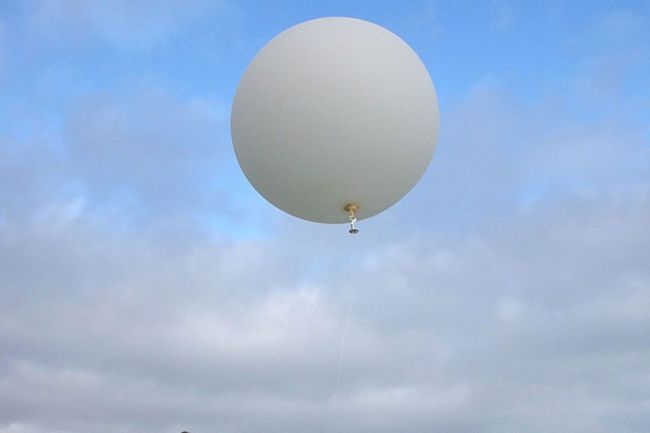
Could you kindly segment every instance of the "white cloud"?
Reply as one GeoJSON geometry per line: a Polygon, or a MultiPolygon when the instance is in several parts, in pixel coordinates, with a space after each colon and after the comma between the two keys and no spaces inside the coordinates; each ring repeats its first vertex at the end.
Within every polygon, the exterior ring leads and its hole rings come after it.
{"type": "Polygon", "coordinates": [[[567,83],[572,88],[577,89],[578,103],[587,105],[589,110],[610,115],[617,115],[624,119],[633,115],[647,105],[650,100],[649,82],[650,54],[646,48],[650,42],[650,19],[645,15],[628,10],[615,10],[598,17],[578,41],[581,51],[570,55],[577,55],[579,59],[579,66],[573,79],[567,83]]]}
{"type": "Polygon", "coordinates": [[[621,424],[626,432],[642,431],[644,383],[649,358],[646,316],[650,283],[648,251],[650,204],[647,199],[541,208],[535,216],[520,213],[506,228],[478,233],[459,242],[435,244],[426,236],[417,241],[359,246],[351,266],[345,257],[325,256],[330,271],[325,274],[304,274],[310,263],[322,260],[319,244],[305,244],[300,233],[281,242],[231,243],[195,242],[166,249],[150,238],[116,236],[78,217],[44,230],[42,225],[18,224],[2,231],[0,251],[5,286],[0,339],[5,356],[0,372],[0,400],[4,423],[78,431],[172,431],[176,430],[299,431],[319,425],[335,382],[339,348],[349,296],[355,296],[344,352],[341,388],[325,425],[337,430],[345,426],[354,431],[420,431],[431,428],[452,431],[539,431],[588,425],[597,433],[621,424]]]}
{"type": "Polygon", "coordinates": [[[199,0],[185,1],[181,3],[170,1],[113,1],[109,3],[100,1],[58,0],[36,0],[30,5],[29,12],[33,30],[54,42],[72,43],[76,45],[84,45],[87,41],[107,43],[120,49],[130,50],[147,49],[166,43],[168,39],[194,21],[215,10],[225,10],[226,6],[221,2],[214,2],[199,0]]]}
{"type": "Polygon", "coordinates": [[[224,187],[226,167],[222,161],[228,157],[227,109],[204,97],[180,101],[163,90],[136,88],[112,93],[96,94],[85,98],[68,121],[69,153],[73,174],[81,178],[93,197],[102,200],[125,200],[136,214],[192,214],[197,208],[204,209],[206,205],[216,206],[226,198],[218,189],[224,187]]]}
{"type": "Polygon", "coordinates": [[[516,16],[514,4],[501,0],[499,1],[493,1],[490,8],[492,17],[491,19],[490,26],[493,31],[500,32],[504,32],[509,30],[513,27],[516,16]]]}
{"type": "Polygon", "coordinates": [[[5,76],[5,72],[7,65],[7,58],[6,35],[6,26],[2,20],[0,20],[0,90],[4,87],[5,76]]]}

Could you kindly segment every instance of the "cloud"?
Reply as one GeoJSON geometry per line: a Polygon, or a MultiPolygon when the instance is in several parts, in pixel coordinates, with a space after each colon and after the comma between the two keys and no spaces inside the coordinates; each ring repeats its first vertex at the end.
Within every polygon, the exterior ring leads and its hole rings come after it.
{"type": "Polygon", "coordinates": [[[0,88],[4,88],[5,75],[5,71],[7,67],[7,58],[6,35],[6,26],[2,19],[0,21],[0,88]]]}
{"type": "Polygon", "coordinates": [[[96,42],[105,43],[123,50],[149,49],[162,44],[192,22],[211,12],[225,8],[223,2],[211,2],[199,0],[186,1],[181,5],[171,1],[143,1],[133,2],[120,0],[113,2],[65,0],[44,1],[36,0],[30,5],[29,12],[32,27],[46,38],[56,41],[72,42],[76,45],[83,45],[88,42],[96,42]]]}
{"type": "Polygon", "coordinates": [[[183,219],[188,227],[212,214],[215,221],[233,221],[237,219],[228,197],[233,186],[237,187],[237,164],[234,160],[229,142],[227,107],[205,97],[177,98],[161,87],[133,85],[87,94],[71,104],[71,109],[56,122],[30,109],[17,114],[9,112],[8,121],[22,126],[0,138],[0,177],[3,181],[0,190],[3,206],[0,210],[0,220],[29,219],[68,203],[81,201],[95,211],[100,210],[116,227],[127,227],[146,220],[150,225],[174,223],[177,228],[183,219]]]}
{"type": "Polygon", "coordinates": [[[490,10],[492,16],[490,24],[491,30],[498,32],[504,32],[510,30],[513,26],[516,15],[514,5],[505,1],[498,1],[496,2],[492,2],[490,10]]]}
{"type": "Polygon", "coordinates": [[[650,159],[645,128],[640,125],[635,127],[613,117],[607,121],[595,120],[576,115],[567,100],[550,95],[532,104],[524,103],[516,96],[494,85],[480,84],[471,89],[463,100],[442,114],[440,138],[432,164],[419,185],[392,212],[395,227],[421,229],[431,227],[453,231],[472,229],[479,225],[499,224],[508,209],[534,209],[538,203],[579,201],[610,196],[647,193],[647,169],[650,159]]]}
{"type": "Polygon", "coordinates": [[[32,137],[19,141],[12,137],[0,137],[0,201],[2,205],[0,209],[0,225],[7,220],[11,220],[31,218],[36,208],[40,208],[46,203],[56,199],[60,195],[62,187],[62,180],[60,174],[64,165],[60,155],[48,145],[45,138],[41,137],[36,138],[32,137]]]}
{"type": "Polygon", "coordinates": [[[221,190],[227,167],[223,162],[226,157],[228,134],[226,107],[204,98],[178,99],[161,89],[135,88],[116,92],[90,95],[79,103],[67,123],[69,142],[69,157],[74,175],[78,176],[93,198],[101,202],[113,200],[128,204],[134,214],[161,216],[190,215],[209,206],[216,207],[226,200],[221,190]]]}
{"type": "Polygon", "coordinates": [[[3,423],[76,431],[172,431],[180,429],[242,431],[299,431],[319,425],[334,387],[339,346],[350,296],[354,300],[344,349],[342,385],[326,423],[332,430],[347,426],[355,431],[419,431],[432,428],[450,431],[537,431],[583,425],[605,432],[617,425],[625,432],[643,431],[643,370],[648,358],[647,289],[650,282],[648,252],[650,202],[646,199],[549,208],[533,217],[519,214],[506,229],[476,234],[458,243],[434,244],[427,239],[359,249],[353,261],[330,259],[331,272],[317,277],[304,271],[311,262],[320,262],[319,245],[306,246],[300,237],[283,242],[215,243],[209,241],[163,248],[150,238],[118,237],[81,219],[6,227],[0,237],[4,282],[0,339],[5,354],[0,375],[3,423]]]}
{"type": "Polygon", "coordinates": [[[650,55],[645,48],[650,42],[650,20],[647,16],[631,10],[615,10],[598,17],[579,40],[578,45],[581,49],[577,54],[580,58],[579,67],[575,76],[568,84],[578,90],[578,103],[589,104],[589,109],[602,112],[615,106],[616,110],[613,114],[625,118],[633,118],[640,108],[647,105],[650,100],[650,93],[646,90],[648,86],[648,70],[650,70],[650,55]]]}
{"type": "MultiPolygon", "coordinates": [[[[458,152],[454,158],[443,155],[414,195],[419,211],[432,216],[438,204],[421,200],[423,194],[454,187],[466,197],[454,209],[490,216],[492,224],[476,224],[445,238],[422,219],[406,232],[389,216],[363,222],[361,237],[350,238],[340,226],[314,225],[284,217],[274,235],[261,239],[168,236],[181,224],[175,223],[156,233],[115,230],[102,202],[115,191],[130,189],[157,215],[170,211],[147,188],[166,184],[168,172],[184,188],[194,188],[196,180],[184,167],[208,171],[224,157],[213,153],[206,166],[188,153],[209,154],[219,133],[211,108],[162,94],[140,92],[132,98],[91,97],[69,119],[71,178],[80,177],[91,194],[50,201],[34,192],[32,218],[7,220],[0,230],[0,259],[3,287],[0,317],[0,345],[6,355],[0,365],[0,419],[6,431],[172,431],[294,432],[318,428],[364,432],[440,430],[454,432],[540,432],[552,429],[641,432],[648,421],[644,408],[648,349],[649,225],[648,172],[630,169],[644,154],[643,143],[612,125],[590,132],[573,118],[561,123],[553,110],[546,112],[546,122],[529,121],[544,105],[526,111],[498,91],[476,91],[448,115],[447,152],[458,152]],[[532,206],[519,206],[515,193],[522,183],[535,182],[540,172],[557,184],[576,178],[593,187],[589,194],[574,188],[564,195],[549,187],[532,206]],[[332,403],[343,332],[347,322],[340,387],[332,403]],[[526,146],[517,147],[541,123],[558,127],[541,134],[526,146]],[[183,149],[187,135],[197,147],[183,149]],[[615,149],[625,155],[621,160],[611,159],[615,149]]],[[[453,216],[442,213],[435,223],[454,228],[453,216]]],[[[116,215],[132,212],[129,204],[116,205],[116,215]]],[[[37,175],[35,185],[48,182],[37,175]]]]}

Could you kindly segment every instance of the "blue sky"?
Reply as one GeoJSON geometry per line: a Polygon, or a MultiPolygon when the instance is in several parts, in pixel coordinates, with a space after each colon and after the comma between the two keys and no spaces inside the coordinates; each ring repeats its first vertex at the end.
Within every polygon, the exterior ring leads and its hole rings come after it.
{"type": "Polygon", "coordinates": [[[112,1],[38,0],[0,3],[0,354],[0,432],[261,432],[335,431],[364,432],[645,432],[650,422],[650,223],[650,4],[641,1],[541,2],[358,2],[112,1]],[[419,184],[396,206],[361,224],[361,233],[352,239],[344,226],[307,223],[280,212],[258,196],[239,170],[230,141],[230,106],[239,78],[257,51],[276,34],[297,23],[322,16],[350,16],[370,20],[395,32],[419,52],[437,87],[441,113],[440,137],[433,162],[419,184]],[[343,334],[345,342],[340,389],[332,401],[343,334]]]}

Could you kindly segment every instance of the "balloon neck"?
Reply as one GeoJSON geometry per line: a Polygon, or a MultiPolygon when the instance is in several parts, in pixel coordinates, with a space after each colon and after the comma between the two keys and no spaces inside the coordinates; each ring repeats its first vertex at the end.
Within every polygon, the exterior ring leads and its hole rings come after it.
{"type": "Polygon", "coordinates": [[[344,210],[349,213],[350,225],[349,233],[352,234],[357,234],[359,231],[356,226],[357,219],[356,217],[356,213],[358,210],[358,205],[352,203],[345,205],[344,210]]]}

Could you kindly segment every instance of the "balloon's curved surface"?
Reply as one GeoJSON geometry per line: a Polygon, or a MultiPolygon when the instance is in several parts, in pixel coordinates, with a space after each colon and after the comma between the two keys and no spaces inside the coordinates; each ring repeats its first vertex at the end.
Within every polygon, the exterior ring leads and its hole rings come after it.
{"type": "Polygon", "coordinates": [[[272,39],[255,57],[242,77],[233,102],[231,121],[232,140],[239,163],[247,178],[259,193],[275,206],[297,217],[316,222],[333,223],[349,222],[345,204],[353,203],[358,206],[357,218],[363,219],[374,215],[393,205],[417,183],[430,162],[435,146],[438,128],[438,107],[435,89],[426,68],[415,52],[401,38],[379,26],[359,19],[334,17],[312,20],[292,27],[272,39]]]}

